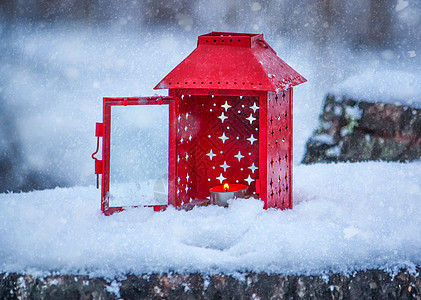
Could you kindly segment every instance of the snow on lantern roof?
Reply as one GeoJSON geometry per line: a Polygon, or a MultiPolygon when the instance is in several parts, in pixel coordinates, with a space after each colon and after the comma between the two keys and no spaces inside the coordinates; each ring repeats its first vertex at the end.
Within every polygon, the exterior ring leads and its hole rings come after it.
{"type": "Polygon", "coordinates": [[[185,59],[178,65],[163,79],[158,83],[155,89],[215,89],[273,91],[285,90],[306,81],[303,77],[277,56],[276,52],[271,48],[263,38],[263,34],[230,33],[224,32],[211,32],[211,33],[199,36],[197,48],[185,59]]]}

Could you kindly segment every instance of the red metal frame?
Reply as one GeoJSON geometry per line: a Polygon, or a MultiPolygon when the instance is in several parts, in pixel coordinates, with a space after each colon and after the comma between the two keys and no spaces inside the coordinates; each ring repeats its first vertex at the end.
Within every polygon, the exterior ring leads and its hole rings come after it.
{"type": "MultiPolygon", "coordinates": [[[[111,111],[111,106],[149,105],[159,105],[164,104],[169,105],[169,168],[168,172],[169,176],[168,195],[168,204],[176,206],[175,187],[174,183],[176,174],[175,163],[176,144],[174,138],[176,131],[175,124],[176,124],[175,120],[177,113],[178,99],[174,97],[121,97],[111,98],[107,97],[103,99],[103,136],[102,155],[103,159],[102,168],[102,172],[101,209],[104,214],[109,215],[115,212],[124,210],[125,207],[109,207],[109,200],[107,195],[109,190],[110,166],[110,145],[111,111]]],[[[165,209],[166,205],[151,205],[155,211],[165,209]]]]}

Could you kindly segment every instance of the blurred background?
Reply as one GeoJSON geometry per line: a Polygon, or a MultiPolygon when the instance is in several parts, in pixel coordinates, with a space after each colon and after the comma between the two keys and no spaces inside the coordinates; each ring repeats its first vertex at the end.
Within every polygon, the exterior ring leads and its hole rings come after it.
{"type": "MultiPolygon", "coordinates": [[[[376,72],[380,69],[399,70],[416,75],[420,74],[421,16],[421,0],[305,0],[301,1],[287,0],[175,0],[171,1],[151,0],[138,1],[84,0],[1,0],[0,8],[0,192],[29,190],[80,185],[92,185],[96,183],[91,155],[97,145],[94,135],[95,122],[102,121],[102,96],[147,96],[166,93],[166,91],[154,91],[153,87],[173,68],[195,48],[198,35],[214,31],[261,33],[282,59],[307,78],[308,82],[294,89],[294,160],[297,165],[302,159],[306,140],[317,126],[323,98],[334,86],[361,72],[376,72]]],[[[389,86],[396,90],[400,86],[389,86]]]]}

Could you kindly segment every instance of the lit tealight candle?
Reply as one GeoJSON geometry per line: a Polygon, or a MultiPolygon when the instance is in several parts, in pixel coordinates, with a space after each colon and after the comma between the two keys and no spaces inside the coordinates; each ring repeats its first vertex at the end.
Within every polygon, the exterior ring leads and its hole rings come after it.
{"type": "Polygon", "coordinates": [[[240,198],[246,196],[247,190],[247,186],[243,184],[230,184],[226,183],[223,185],[213,187],[210,189],[210,193],[211,203],[214,204],[221,206],[228,206],[228,202],[226,202],[230,199],[240,198]]]}

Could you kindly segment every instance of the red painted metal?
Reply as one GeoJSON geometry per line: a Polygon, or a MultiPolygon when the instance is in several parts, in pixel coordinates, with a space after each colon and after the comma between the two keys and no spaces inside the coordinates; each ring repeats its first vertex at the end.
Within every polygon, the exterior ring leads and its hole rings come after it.
{"type": "Polygon", "coordinates": [[[268,109],[267,134],[268,139],[267,146],[267,206],[281,209],[292,208],[292,107],[291,103],[292,93],[292,88],[278,93],[269,93],[268,109]]]}
{"type": "Polygon", "coordinates": [[[164,78],[155,88],[169,88],[169,94],[180,98],[177,149],[178,160],[177,167],[177,206],[208,196],[207,192],[208,188],[219,184],[223,181],[244,183],[245,179],[250,180],[249,192],[258,194],[260,199],[264,201],[264,208],[292,208],[292,87],[307,80],[277,56],[275,51],[265,41],[262,34],[245,34],[216,32],[199,36],[196,49],[164,78]],[[255,120],[252,125],[246,122],[252,101],[259,109],[250,114],[255,120]],[[236,161],[232,155],[238,151],[249,154],[241,161],[236,161]],[[227,101],[234,108],[230,112],[221,110],[221,105],[227,101]],[[254,132],[256,141],[252,146],[248,139],[254,132]],[[223,111],[225,124],[216,120],[223,111]],[[227,136],[226,144],[221,141],[222,133],[227,136]],[[221,170],[225,163],[231,167],[221,170]],[[211,161],[204,156],[214,155],[211,161]],[[186,114],[190,116],[190,120],[183,118],[186,114]],[[184,159],[186,153],[189,160],[184,159]],[[238,139],[233,141],[232,136],[238,139]]]}
{"type": "MultiPolygon", "coordinates": [[[[281,60],[263,38],[263,34],[246,34],[214,32],[199,37],[197,48],[154,88],[169,89],[169,97],[133,98],[104,98],[103,159],[102,174],[102,210],[107,214],[122,210],[122,207],[108,207],[107,192],[109,188],[109,171],[110,105],[137,105],[141,99],[142,104],[155,104],[171,102],[170,116],[169,179],[169,204],[182,208],[190,208],[194,205],[206,205],[209,198],[209,189],[227,182],[231,184],[247,184],[249,194],[257,194],[264,203],[264,208],[292,209],[292,87],[307,80],[281,60]]],[[[163,210],[166,206],[153,206],[156,211],[163,210]]]]}
{"type": "Polygon", "coordinates": [[[265,95],[260,98],[259,107],[260,105],[260,114],[261,116],[259,124],[260,131],[259,140],[259,165],[262,166],[259,170],[259,181],[258,179],[259,186],[258,191],[259,189],[259,197],[264,203],[264,208],[266,209],[268,208],[267,203],[267,163],[268,159],[267,146],[267,139],[268,141],[267,133],[268,130],[267,127],[268,120],[267,122],[268,108],[267,106],[268,96],[266,92],[265,95]]]}
{"type": "Polygon", "coordinates": [[[263,38],[263,34],[245,34],[218,32],[213,32],[199,37],[197,47],[193,52],[174,69],[154,88],[159,89],[224,89],[242,91],[246,90],[263,91],[276,91],[285,89],[307,81],[303,77],[277,56],[275,51],[269,46],[263,38]]]}
{"type": "Polygon", "coordinates": [[[103,137],[104,135],[104,124],[102,123],[97,122],[96,125],[95,136],[98,137],[103,137]]]}
{"type": "Polygon", "coordinates": [[[258,106],[259,98],[255,96],[241,96],[185,95],[176,93],[179,99],[179,106],[177,142],[177,192],[178,206],[200,199],[206,199],[209,195],[209,189],[226,182],[231,183],[242,183],[249,185],[249,193],[256,193],[255,181],[258,176],[259,156],[258,132],[259,113],[258,106]]]}

